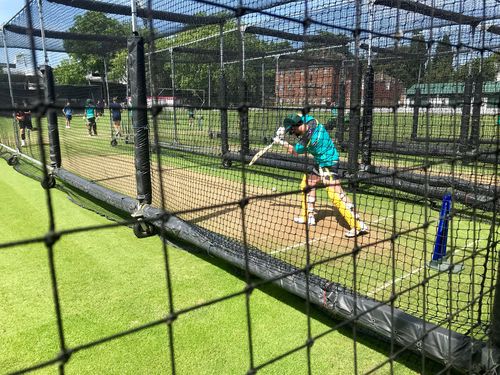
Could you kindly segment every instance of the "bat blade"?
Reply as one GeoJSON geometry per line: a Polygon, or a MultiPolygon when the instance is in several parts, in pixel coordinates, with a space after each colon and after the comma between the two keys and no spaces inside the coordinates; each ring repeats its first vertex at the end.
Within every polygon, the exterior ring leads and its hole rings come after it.
{"type": "Polygon", "coordinates": [[[270,144],[255,154],[251,161],[250,160],[249,166],[253,165],[258,159],[272,147],[274,143],[272,143],[270,144]]]}

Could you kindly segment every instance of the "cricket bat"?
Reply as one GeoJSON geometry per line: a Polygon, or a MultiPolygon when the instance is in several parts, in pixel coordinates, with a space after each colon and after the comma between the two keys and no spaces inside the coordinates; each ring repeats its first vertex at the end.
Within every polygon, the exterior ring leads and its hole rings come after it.
{"type": "Polygon", "coordinates": [[[249,164],[249,166],[253,165],[257,160],[273,146],[274,142],[273,142],[261,150],[256,153],[253,157],[249,164]]]}

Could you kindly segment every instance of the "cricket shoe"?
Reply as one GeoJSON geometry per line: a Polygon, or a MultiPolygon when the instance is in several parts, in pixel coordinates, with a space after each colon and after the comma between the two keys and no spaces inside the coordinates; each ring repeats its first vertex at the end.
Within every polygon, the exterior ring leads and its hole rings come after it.
{"type": "Polygon", "coordinates": [[[21,146],[24,147],[26,146],[26,144],[25,140],[22,140],[21,142],[21,146]]]}
{"type": "MultiPolygon", "coordinates": [[[[301,216],[300,217],[296,217],[293,219],[295,223],[302,224],[306,224],[306,218],[301,216]]],[[[310,226],[314,226],[316,225],[316,221],[314,216],[309,216],[307,222],[308,225],[310,226]]]]}
{"type": "Polygon", "coordinates": [[[360,229],[353,228],[345,232],[345,237],[350,238],[360,235],[366,234],[369,232],[369,228],[368,227],[364,222],[360,222],[360,229]]]}

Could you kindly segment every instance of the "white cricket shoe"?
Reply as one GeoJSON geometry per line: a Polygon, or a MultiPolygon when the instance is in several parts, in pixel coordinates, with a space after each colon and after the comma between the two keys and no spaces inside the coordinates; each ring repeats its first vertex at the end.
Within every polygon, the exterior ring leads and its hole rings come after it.
{"type": "Polygon", "coordinates": [[[360,229],[358,230],[355,228],[353,228],[345,232],[345,237],[350,238],[360,235],[366,234],[369,232],[369,228],[368,227],[364,222],[360,222],[360,229]]]}
{"type": "Polygon", "coordinates": [[[26,146],[26,144],[25,140],[21,140],[21,145],[22,147],[26,146]]]}
{"type": "MultiPolygon", "coordinates": [[[[302,224],[306,224],[306,220],[304,217],[300,216],[301,217],[296,217],[293,219],[295,223],[302,224]]],[[[308,218],[307,222],[309,226],[313,226],[317,224],[316,223],[315,217],[310,215],[308,218]]]]}

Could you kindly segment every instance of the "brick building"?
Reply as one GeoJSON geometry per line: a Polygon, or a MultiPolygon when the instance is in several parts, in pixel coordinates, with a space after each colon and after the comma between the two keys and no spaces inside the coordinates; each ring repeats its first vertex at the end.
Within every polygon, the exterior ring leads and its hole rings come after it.
{"type": "MultiPolygon", "coordinates": [[[[322,106],[333,100],[338,101],[339,95],[339,85],[341,81],[341,76],[339,70],[336,66],[312,66],[308,68],[302,67],[296,67],[284,69],[278,71],[275,82],[276,102],[280,105],[301,106],[305,104],[306,96],[306,83],[307,81],[308,93],[307,91],[308,104],[322,106]],[[306,81],[306,70],[309,78],[306,81]]],[[[401,99],[404,89],[401,83],[389,76],[381,74],[375,74],[374,83],[374,107],[381,107],[390,106],[401,99]]],[[[352,83],[351,78],[351,74],[347,72],[347,78],[345,82],[346,108],[350,107],[351,89],[352,83]]],[[[362,96],[364,91],[364,84],[362,84],[362,96]]]]}

